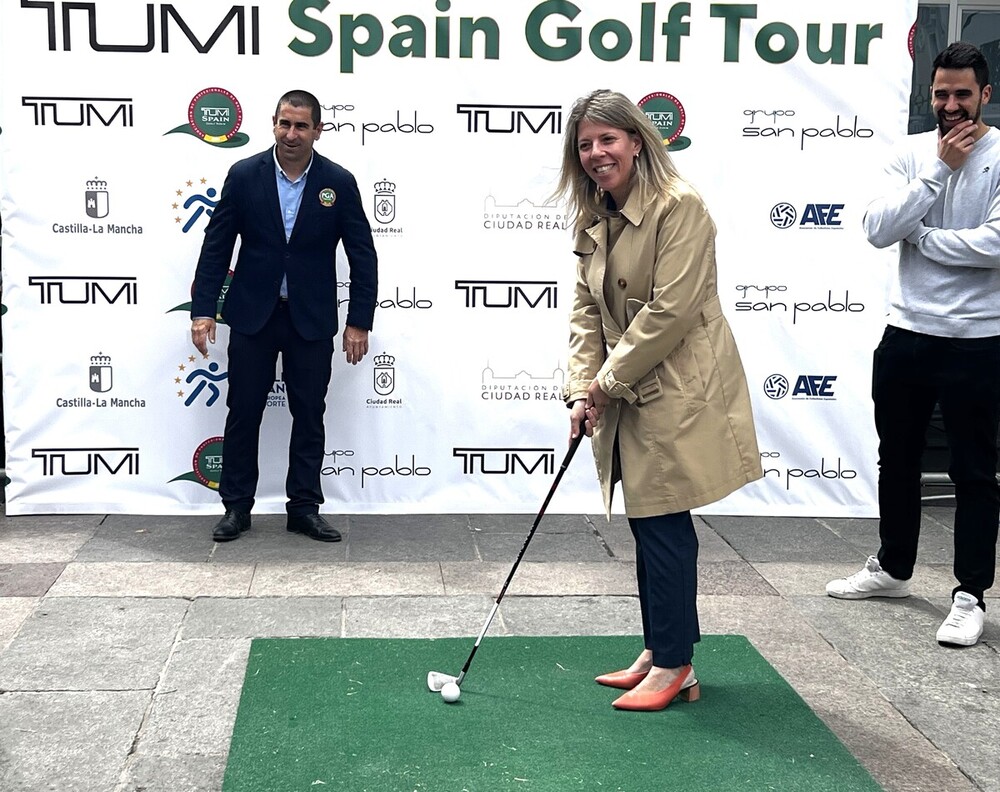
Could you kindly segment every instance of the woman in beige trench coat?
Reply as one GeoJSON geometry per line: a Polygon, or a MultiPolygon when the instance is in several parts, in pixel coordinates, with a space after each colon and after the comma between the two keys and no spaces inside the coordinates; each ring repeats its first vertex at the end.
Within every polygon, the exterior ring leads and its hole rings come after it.
{"type": "Polygon", "coordinates": [[[571,410],[571,438],[585,430],[591,439],[608,518],[616,482],[621,484],[626,514],[636,541],[637,573],[645,649],[627,669],[597,677],[598,683],[628,691],[612,703],[617,709],[660,710],[676,697],[695,701],[701,692],[691,664],[694,644],[700,639],[696,604],[697,542],[690,510],[715,501],[762,476],[749,395],[740,357],[716,291],[715,227],[699,194],[676,173],[657,130],[634,103],[621,94],[602,90],[577,100],[567,121],[558,193],[567,198],[575,221],[576,287],[571,319],[569,373],[564,395],[571,410]]]}

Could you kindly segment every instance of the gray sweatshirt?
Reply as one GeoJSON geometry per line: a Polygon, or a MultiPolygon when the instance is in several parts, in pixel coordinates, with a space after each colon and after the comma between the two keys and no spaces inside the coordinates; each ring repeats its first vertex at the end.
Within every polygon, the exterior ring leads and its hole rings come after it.
{"type": "Polygon", "coordinates": [[[898,265],[890,277],[888,321],[891,325],[930,335],[960,338],[970,338],[1000,335],[1000,131],[992,127],[977,141],[964,164],[953,172],[937,155],[938,131],[907,136],[885,170],[891,182],[887,192],[868,206],[862,223],[868,239],[877,249],[899,243],[898,265]]]}

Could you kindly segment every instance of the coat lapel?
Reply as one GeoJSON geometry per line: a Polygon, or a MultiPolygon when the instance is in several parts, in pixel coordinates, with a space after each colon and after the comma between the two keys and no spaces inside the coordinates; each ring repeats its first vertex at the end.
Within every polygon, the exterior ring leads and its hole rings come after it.
{"type": "Polygon", "coordinates": [[[284,230],[277,188],[273,149],[264,153],[261,158],[260,169],[260,182],[262,189],[257,195],[260,201],[257,213],[268,220],[284,240],[284,230]]]}
{"type": "Polygon", "coordinates": [[[588,279],[591,292],[599,306],[606,323],[611,323],[620,335],[621,330],[614,321],[606,299],[604,285],[607,274],[608,254],[608,229],[606,220],[602,218],[584,232],[593,240],[594,247],[588,279]]]}

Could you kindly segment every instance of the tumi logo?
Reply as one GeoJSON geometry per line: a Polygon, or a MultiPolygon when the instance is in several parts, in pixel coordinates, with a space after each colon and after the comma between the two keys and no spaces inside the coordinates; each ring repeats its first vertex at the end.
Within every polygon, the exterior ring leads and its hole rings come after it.
{"type": "Polygon", "coordinates": [[[32,108],[34,125],[41,126],[90,127],[95,126],[109,127],[119,125],[125,128],[134,127],[133,98],[89,97],[24,96],[22,100],[22,106],[32,108]]]}
{"type": "Polygon", "coordinates": [[[456,112],[467,117],[467,132],[472,133],[507,134],[538,133],[562,134],[562,109],[560,105],[517,105],[495,104],[457,104],[456,112]]]}
{"type": "Polygon", "coordinates": [[[555,456],[553,448],[487,448],[453,448],[453,456],[462,460],[462,472],[466,475],[505,475],[532,474],[538,472],[549,475],[555,471],[555,456]]]}
{"type": "Polygon", "coordinates": [[[139,447],[115,447],[113,448],[54,448],[32,449],[32,458],[42,459],[42,476],[70,476],[125,475],[134,476],[139,474],[139,447]]]}
{"type": "Polygon", "coordinates": [[[558,287],[556,281],[511,281],[489,280],[455,280],[455,289],[465,293],[465,308],[512,308],[527,307],[532,309],[540,307],[552,309],[558,307],[558,287]]]}
{"type": "Polygon", "coordinates": [[[40,290],[40,304],[45,305],[59,304],[76,305],[117,304],[120,299],[123,305],[138,305],[137,277],[97,276],[29,276],[29,286],[37,286],[40,290]]]}
{"type": "MultiPolygon", "coordinates": [[[[199,20],[193,23],[183,17],[174,3],[146,3],[144,16],[138,3],[129,3],[129,14],[119,8],[108,10],[105,2],[101,18],[104,31],[112,23],[119,29],[127,29],[128,33],[122,34],[127,43],[98,41],[98,2],[54,2],[50,0],[21,0],[21,8],[45,11],[48,51],[72,51],[74,47],[88,47],[95,52],[132,53],[146,53],[158,49],[165,53],[171,51],[171,41],[186,41],[200,54],[207,54],[222,40],[225,47],[235,46],[229,53],[258,55],[260,51],[259,7],[233,5],[220,22],[199,20]],[[223,34],[232,27],[236,34],[223,39],[223,34]],[[199,37],[208,35],[204,42],[199,37]]],[[[194,3],[201,15],[214,4],[194,3]]]]}

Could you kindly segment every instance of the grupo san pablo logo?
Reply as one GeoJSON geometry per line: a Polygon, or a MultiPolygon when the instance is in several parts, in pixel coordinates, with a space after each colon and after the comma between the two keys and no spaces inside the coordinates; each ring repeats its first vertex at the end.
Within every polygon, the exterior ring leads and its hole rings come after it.
{"type": "Polygon", "coordinates": [[[218,490],[220,481],[223,461],[223,437],[215,436],[204,440],[196,449],[192,458],[192,470],[184,473],[170,480],[170,484],[177,481],[191,481],[213,490],[218,490]]]}
{"type": "Polygon", "coordinates": [[[360,141],[362,146],[372,142],[391,143],[397,139],[385,135],[413,135],[415,141],[421,136],[433,134],[435,130],[434,125],[426,121],[426,110],[424,119],[419,118],[419,108],[412,111],[396,108],[395,110],[381,109],[374,112],[356,108],[354,103],[340,101],[329,104],[321,103],[323,132],[341,134],[360,134],[360,141]]]}
{"type": "Polygon", "coordinates": [[[764,450],[759,453],[765,479],[774,478],[784,483],[786,491],[790,491],[794,481],[797,488],[803,483],[821,487],[843,486],[852,486],[847,482],[853,482],[858,476],[857,470],[849,467],[841,456],[833,457],[822,456],[818,465],[814,457],[802,466],[793,467],[784,461],[781,452],[773,450],[764,450]]]}
{"type": "Polygon", "coordinates": [[[164,134],[182,133],[194,136],[206,143],[223,148],[240,147],[249,142],[249,136],[239,131],[243,118],[242,108],[236,96],[223,88],[214,87],[201,90],[191,99],[188,109],[188,122],[170,130],[164,134]]]}
{"type": "Polygon", "coordinates": [[[666,92],[659,91],[648,94],[637,103],[639,107],[647,116],[660,133],[663,139],[663,143],[670,152],[683,150],[691,146],[691,140],[681,134],[686,124],[686,113],[682,104],[676,97],[666,92]]]}
{"type": "Polygon", "coordinates": [[[846,289],[842,292],[837,288],[827,288],[816,284],[803,294],[802,290],[796,289],[793,296],[786,284],[747,284],[735,286],[740,298],[735,303],[735,311],[770,314],[774,313],[791,314],[793,326],[809,317],[823,315],[841,315],[845,317],[863,312],[866,306],[846,289]]]}
{"type": "Polygon", "coordinates": [[[865,121],[856,114],[851,115],[836,113],[832,119],[828,116],[818,118],[811,116],[807,119],[800,119],[794,108],[766,104],[766,105],[743,109],[742,113],[744,124],[749,118],[749,125],[742,126],[742,138],[768,142],[784,140],[789,141],[799,140],[799,151],[806,151],[808,140],[811,148],[816,140],[839,144],[845,141],[864,141],[874,138],[874,129],[864,126],[865,121]]]}

